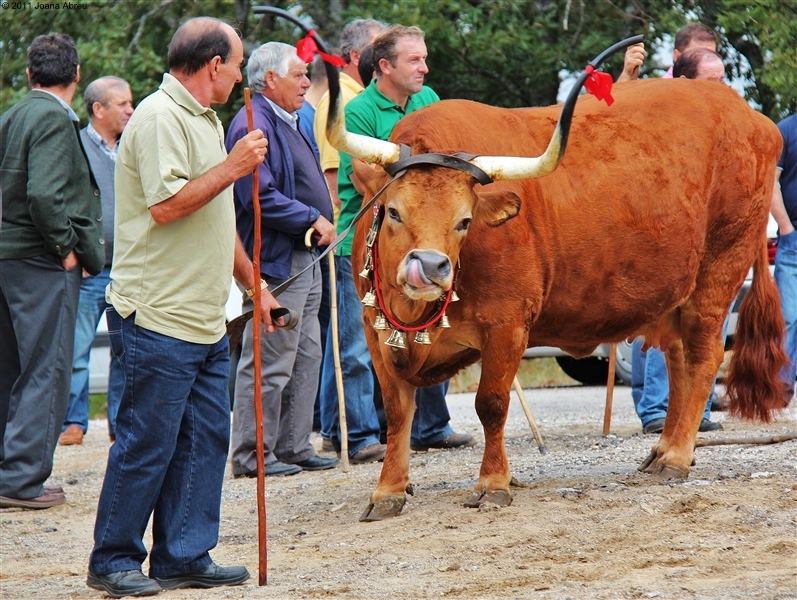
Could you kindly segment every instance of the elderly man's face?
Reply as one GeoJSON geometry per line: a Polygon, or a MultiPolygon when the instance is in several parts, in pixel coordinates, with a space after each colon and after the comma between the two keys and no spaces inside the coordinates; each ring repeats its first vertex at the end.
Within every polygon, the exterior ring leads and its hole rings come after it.
{"type": "Polygon", "coordinates": [[[106,105],[96,102],[94,110],[96,118],[102,120],[113,134],[117,136],[121,135],[129,120],[133,112],[132,94],[129,87],[116,86],[108,90],[106,98],[106,105]]]}
{"type": "Polygon", "coordinates": [[[713,57],[712,58],[702,60],[697,67],[696,80],[705,80],[721,82],[721,83],[725,81],[725,72],[723,63],[719,58],[713,57]]]}
{"type": "Polygon", "coordinates": [[[310,81],[307,76],[307,64],[296,56],[290,62],[285,78],[270,70],[266,75],[267,82],[266,96],[288,113],[292,113],[300,109],[304,101],[305,94],[310,85],[310,81]]]}

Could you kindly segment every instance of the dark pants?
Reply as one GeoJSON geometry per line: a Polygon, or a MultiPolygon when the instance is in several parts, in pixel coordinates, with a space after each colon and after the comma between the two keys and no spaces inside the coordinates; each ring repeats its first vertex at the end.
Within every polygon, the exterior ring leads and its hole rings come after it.
{"type": "Polygon", "coordinates": [[[208,551],[217,545],[220,519],[221,491],[229,442],[230,420],[227,380],[229,375],[229,344],[226,336],[214,344],[190,343],[145,329],[135,324],[135,314],[124,319],[112,308],[107,313],[112,352],[120,358],[125,376],[125,385],[117,416],[117,440],[111,447],[98,507],[94,535],[95,545],[90,558],[89,570],[99,575],[140,568],[147,555],[143,540],[149,517],[153,515],[150,576],[163,577],[200,570],[212,562],[208,551]]]}
{"type": "Polygon", "coordinates": [[[0,433],[3,441],[0,453],[0,495],[24,499],[37,497],[43,493],[43,485],[50,475],[53,467],[53,456],[67,407],[71,374],[76,316],[81,280],[80,266],[65,272],[59,257],[47,254],[33,258],[0,260],[0,433]]]}

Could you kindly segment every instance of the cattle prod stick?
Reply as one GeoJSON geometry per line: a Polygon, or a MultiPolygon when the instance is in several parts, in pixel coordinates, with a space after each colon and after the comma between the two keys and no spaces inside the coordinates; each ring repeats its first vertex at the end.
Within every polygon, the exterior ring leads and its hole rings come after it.
{"type": "Polygon", "coordinates": [[[547,449],[544,443],[540,432],[532,414],[517,376],[514,376],[513,385],[530,426],[534,437],[538,445],[538,448],[541,454],[547,454],[547,449]]]}
{"type": "MultiPolygon", "coordinates": [[[[267,582],[267,548],[264,459],[264,443],[262,397],[262,369],[260,353],[261,295],[260,279],[261,215],[259,200],[259,167],[255,167],[253,174],[254,241],[253,254],[254,287],[255,293],[253,299],[254,304],[253,317],[254,402],[255,414],[257,483],[258,539],[259,561],[259,585],[264,586],[267,582]]],[[[249,88],[245,88],[244,92],[247,120],[248,132],[254,131],[253,115],[249,88]]]]}
{"type": "Polygon", "coordinates": [[[701,438],[695,440],[695,448],[708,446],[731,445],[764,445],[778,443],[797,439],[797,431],[784,434],[772,436],[764,436],[745,438],[719,438],[715,439],[701,438]]]}
{"type": "Polygon", "coordinates": [[[610,431],[611,418],[616,365],[617,343],[610,343],[610,349],[609,364],[607,382],[607,387],[605,405],[603,428],[603,435],[605,436],[609,435],[610,431]]]}
{"type": "Polygon", "coordinates": [[[331,323],[331,331],[335,373],[338,399],[340,434],[341,451],[340,455],[342,472],[349,472],[347,427],[344,390],[340,355],[339,340],[336,283],[336,273],[334,252],[328,254],[330,277],[331,323]]]}

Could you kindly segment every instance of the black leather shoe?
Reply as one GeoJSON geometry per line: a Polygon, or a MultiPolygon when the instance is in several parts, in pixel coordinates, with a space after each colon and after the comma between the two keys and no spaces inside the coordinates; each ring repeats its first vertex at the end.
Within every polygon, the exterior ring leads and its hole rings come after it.
{"type": "Polygon", "coordinates": [[[150,596],[158,594],[162,589],[158,582],[145,576],[140,570],[128,570],[104,575],[100,575],[89,572],[86,581],[88,587],[104,592],[109,596],[113,598],[150,596]]]}
{"type": "Polygon", "coordinates": [[[326,458],[316,455],[308,459],[295,463],[295,465],[300,467],[303,470],[313,471],[330,469],[335,467],[340,461],[336,458],[326,458]]]}
{"type": "Polygon", "coordinates": [[[657,434],[662,432],[664,426],[665,418],[657,418],[649,421],[643,425],[643,434],[657,434]]]}
{"type": "MultiPolygon", "coordinates": [[[[274,461],[265,464],[265,476],[282,476],[293,475],[301,472],[302,470],[301,466],[283,463],[279,461],[274,461]]],[[[243,477],[252,478],[257,478],[257,470],[241,472],[233,474],[235,479],[243,477]]]]}
{"type": "Polygon", "coordinates": [[[720,431],[724,429],[722,424],[718,422],[713,422],[708,419],[703,418],[700,424],[698,432],[720,431]]]}
{"type": "Polygon", "coordinates": [[[238,585],[249,579],[250,575],[247,569],[243,566],[221,567],[212,562],[208,566],[201,570],[192,573],[167,577],[154,577],[155,581],[164,589],[195,588],[207,588],[238,585]]]}
{"type": "Polygon", "coordinates": [[[410,448],[414,451],[426,451],[431,448],[440,449],[449,449],[461,447],[470,447],[476,444],[471,435],[462,433],[453,433],[445,438],[436,442],[428,444],[411,444],[410,448]]]}

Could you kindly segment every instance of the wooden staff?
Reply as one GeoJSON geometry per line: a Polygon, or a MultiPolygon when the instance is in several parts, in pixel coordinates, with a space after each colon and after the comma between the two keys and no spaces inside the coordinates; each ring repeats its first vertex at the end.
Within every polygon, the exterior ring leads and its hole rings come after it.
{"type": "Polygon", "coordinates": [[[339,344],[338,321],[337,299],[336,290],[336,274],[334,252],[328,253],[330,276],[331,316],[331,329],[334,363],[338,397],[341,451],[341,467],[344,472],[348,472],[349,468],[347,429],[344,388],[343,383],[339,344]]]}
{"type": "Polygon", "coordinates": [[[609,366],[608,373],[603,428],[603,435],[606,436],[610,434],[610,428],[612,408],[616,366],[617,343],[611,343],[610,347],[609,366]]]}
{"type": "Polygon", "coordinates": [[[513,381],[513,385],[530,426],[534,437],[538,445],[538,448],[541,454],[547,454],[547,449],[543,441],[541,434],[533,417],[521,386],[516,375],[513,381]]]}
{"type": "MultiPolygon", "coordinates": [[[[254,284],[253,337],[255,425],[256,433],[257,495],[259,570],[259,585],[264,586],[267,582],[267,546],[265,492],[264,444],[262,398],[262,374],[260,336],[261,313],[260,263],[259,259],[261,244],[261,210],[259,202],[259,168],[255,167],[253,175],[254,240],[253,257],[254,284]]],[[[254,130],[253,115],[249,88],[244,88],[244,94],[248,129],[249,133],[254,130]]]]}
{"type": "Polygon", "coordinates": [[[696,439],[694,444],[695,448],[701,447],[725,445],[764,445],[784,442],[797,439],[797,431],[780,435],[743,438],[714,438],[716,439],[702,438],[696,439]]]}

